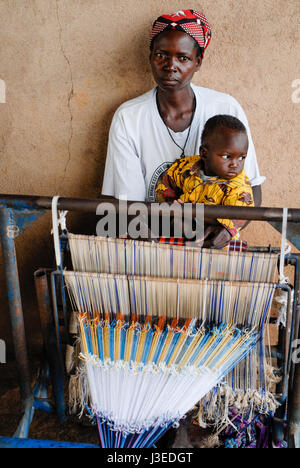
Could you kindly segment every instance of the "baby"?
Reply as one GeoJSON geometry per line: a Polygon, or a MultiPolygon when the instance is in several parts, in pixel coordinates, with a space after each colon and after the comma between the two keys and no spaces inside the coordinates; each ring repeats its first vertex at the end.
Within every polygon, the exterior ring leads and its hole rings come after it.
{"type": "MultiPolygon", "coordinates": [[[[248,149],[248,140],[246,128],[240,120],[232,116],[226,115],[217,115],[207,121],[203,130],[201,140],[200,155],[185,157],[176,161],[161,177],[156,188],[156,198],[158,202],[170,202],[176,200],[187,203],[200,203],[217,205],[254,206],[253,197],[250,181],[244,172],[244,165],[248,149]]],[[[218,219],[217,221],[229,232],[233,240],[238,239],[238,232],[246,222],[245,220],[218,219]]]]}

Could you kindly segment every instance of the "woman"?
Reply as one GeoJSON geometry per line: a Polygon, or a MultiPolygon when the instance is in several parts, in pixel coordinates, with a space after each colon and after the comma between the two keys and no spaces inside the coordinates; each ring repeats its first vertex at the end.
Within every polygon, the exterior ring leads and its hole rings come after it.
{"type": "MultiPolygon", "coordinates": [[[[192,10],[185,10],[169,15],[163,15],[154,22],[150,39],[150,60],[153,76],[157,84],[156,88],[140,96],[121,105],[115,114],[111,125],[102,194],[119,198],[138,201],[155,201],[155,187],[160,176],[174,161],[180,157],[198,154],[202,130],[207,120],[217,114],[229,114],[238,118],[246,125],[249,141],[248,155],[245,171],[251,182],[256,206],[260,206],[261,198],[260,184],[265,180],[260,175],[247,119],[242,108],[234,98],[226,94],[193,85],[191,82],[194,75],[200,69],[205,51],[211,39],[211,30],[206,18],[202,13],[192,10]]],[[[226,230],[217,228],[211,242],[211,246],[220,248],[229,242],[226,230]]]]}

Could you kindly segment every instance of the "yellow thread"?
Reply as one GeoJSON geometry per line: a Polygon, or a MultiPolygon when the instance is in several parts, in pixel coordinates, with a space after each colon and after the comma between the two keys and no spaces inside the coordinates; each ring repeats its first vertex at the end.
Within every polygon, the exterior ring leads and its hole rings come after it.
{"type": "Polygon", "coordinates": [[[107,323],[104,323],[103,326],[103,349],[104,359],[108,359],[109,357],[109,328],[107,323]]]}
{"type": "Polygon", "coordinates": [[[218,361],[217,367],[221,367],[229,358],[231,354],[232,354],[239,348],[245,344],[250,337],[251,335],[251,333],[244,333],[244,335],[240,337],[239,338],[235,343],[234,346],[227,351],[219,362],[218,361]]]}
{"type": "Polygon", "coordinates": [[[133,334],[136,327],[135,323],[133,323],[129,328],[126,339],[125,352],[124,360],[128,362],[129,362],[130,358],[131,350],[132,350],[132,346],[133,334]]]}
{"type": "Polygon", "coordinates": [[[148,363],[152,361],[156,346],[157,346],[157,342],[159,337],[161,333],[161,331],[157,328],[156,327],[156,332],[154,333],[152,342],[149,353],[147,361],[148,363]]]}
{"type": "Polygon", "coordinates": [[[179,367],[181,367],[187,364],[187,363],[191,358],[196,348],[199,344],[203,337],[203,334],[197,333],[192,340],[188,347],[188,348],[182,357],[179,363],[178,364],[179,367]]]}
{"type": "Polygon", "coordinates": [[[174,362],[176,358],[179,353],[181,348],[183,345],[185,341],[187,336],[186,331],[180,331],[181,335],[177,343],[168,364],[168,367],[170,367],[174,362]]]}
{"type": "Polygon", "coordinates": [[[208,350],[212,345],[215,340],[215,335],[212,335],[208,340],[206,344],[199,353],[199,354],[196,359],[194,363],[195,366],[197,366],[205,354],[206,354],[208,350]]]}
{"type": "Polygon", "coordinates": [[[93,321],[90,326],[91,332],[92,345],[93,349],[93,353],[94,355],[98,355],[98,345],[97,334],[96,329],[97,331],[97,326],[93,321]]]}
{"type": "Polygon", "coordinates": [[[114,350],[114,360],[117,361],[119,360],[120,342],[120,331],[121,325],[120,327],[119,323],[118,323],[115,329],[115,333],[114,350]]]}
{"type": "Polygon", "coordinates": [[[84,353],[87,353],[88,351],[87,343],[86,341],[86,337],[85,335],[83,322],[84,321],[80,320],[80,330],[81,336],[82,346],[84,353]]]}
{"type": "MultiPolygon", "coordinates": [[[[234,332],[233,328],[228,325],[227,325],[223,331],[222,329],[221,335],[223,335],[222,339],[216,348],[208,357],[206,361],[203,365],[208,366],[209,366],[217,354],[221,353],[224,347],[228,346],[228,344],[232,338],[234,332]]],[[[220,335],[220,331],[213,334],[216,337],[220,335]]]]}
{"type": "Polygon", "coordinates": [[[169,331],[162,350],[160,356],[158,360],[158,364],[162,362],[164,359],[170,344],[172,340],[174,335],[174,334],[170,327],[169,330],[169,331]]]}
{"type": "Polygon", "coordinates": [[[144,327],[141,331],[139,338],[139,341],[137,349],[136,358],[135,360],[138,362],[142,361],[141,360],[144,349],[144,346],[147,334],[149,330],[149,328],[144,327]]]}

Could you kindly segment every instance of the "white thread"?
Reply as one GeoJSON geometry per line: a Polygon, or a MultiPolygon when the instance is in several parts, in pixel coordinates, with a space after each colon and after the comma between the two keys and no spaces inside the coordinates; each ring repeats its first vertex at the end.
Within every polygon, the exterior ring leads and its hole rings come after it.
{"type": "Polygon", "coordinates": [[[52,200],[52,229],[51,233],[53,234],[54,242],[55,255],[56,259],[56,264],[58,268],[62,268],[61,252],[60,248],[59,231],[59,225],[61,228],[61,230],[66,230],[66,215],[69,211],[58,211],[57,209],[58,201],[60,197],[55,195],[52,200]]]}
{"type": "Polygon", "coordinates": [[[289,282],[289,278],[284,276],[284,269],[285,255],[289,253],[291,249],[291,246],[287,243],[286,239],[287,229],[287,224],[288,210],[287,208],[283,208],[282,228],[281,249],[280,256],[279,277],[279,281],[281,284],[289,282]]]}

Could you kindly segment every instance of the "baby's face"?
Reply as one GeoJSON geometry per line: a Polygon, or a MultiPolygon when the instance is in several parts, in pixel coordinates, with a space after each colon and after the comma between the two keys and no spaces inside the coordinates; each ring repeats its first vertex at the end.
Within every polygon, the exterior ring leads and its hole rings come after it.
{"type": "Polygon", "coordinates": [[[208,138],[203,144],[201,148],[201,155],[204,162],[205,170],[206,175],[216,176],[223,179],[228,180],[232,179],[242,172],[247,155],[248,147],[248,140],[247,133],[227,128],[228,127],[218,127],[208,138]]]}

